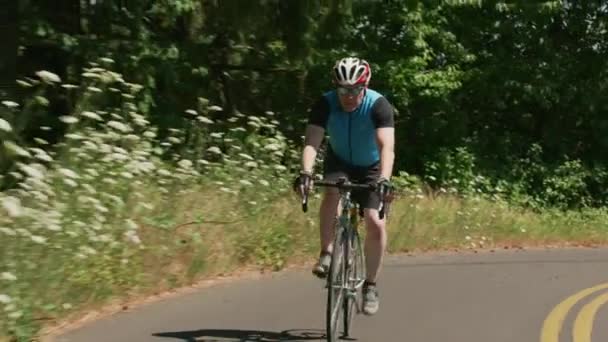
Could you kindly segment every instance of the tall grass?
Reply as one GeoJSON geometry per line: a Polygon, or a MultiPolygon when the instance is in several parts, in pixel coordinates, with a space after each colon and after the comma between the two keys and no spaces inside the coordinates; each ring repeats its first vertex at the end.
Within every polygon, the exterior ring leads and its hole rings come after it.
{"type": "MultiPolygon", "coordinates": [[[[29,106],[8,102],[2,103],[8,112],[0,122],[4,161],[11,160],[13,167],[5,176],[15,182],[15,187],[0,194],[0,259],[4,261],[0,265],[0,335],[9,335],[19,340],[28,340],[45,320],[59,316],[85,305],[165,279],[168,287],[176,286],[198,274],[233,245],[222,246],[222,235],[231,233],[208,227],[233,225],[233,221],[245,215],[254,215],[287,187],[286,172],[291,156],[285,139],[277,130],[272,111],[259,116],[240,115],[230,122],[223,122],[221,131],[209,114],[222,109],[201,98],[199,108],[186,110],[187,129],[170,129],[170,135],[160,140],[156,129],[140,109],[138,97],[143,87],[125,81],[121,75],[107,69],[113,62],[105,58],[82,72],[86,82],[79,86],[62,84],[58,76],[45,71],[37,73],[39,79],[21,82],[38,89],[34,101],[44,101],[44,89],[62,87],[77,100],[76,112],[59,118],[69,127],[65,139],[52,148],[41,138],[35,139],[37,145],[25,146],[19,142],[15,128],[29,106]]],[[[260,250],[242,252],[235,260],[246,261],[258,252],[270,263],[278,263],[274,255],[264,250],[284,240],[276,240],[260,250]]]]}

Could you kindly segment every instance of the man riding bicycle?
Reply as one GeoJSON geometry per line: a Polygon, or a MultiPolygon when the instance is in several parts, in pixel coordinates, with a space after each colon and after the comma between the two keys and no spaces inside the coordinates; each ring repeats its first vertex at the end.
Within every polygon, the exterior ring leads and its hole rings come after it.
{"type": "MultiPolygon", "coordinates": [[[[379,219],[379,209],[381,202],[380,193],[384,193],[392,188],[390,182],[394,160],[394,116],[392,106],[384,96],[368,87],[371,76],[371,68],[365,60],[348,56],[337,61],[333,68],[333,81],[337,88],[327,92],[314,104],[310,112],[302,155],[302,168],[294,183],[294,190],[306,195],[312,188],[314,162],[319,148],[327,130],[329,141],[323,167],[323,176],[325,180],[334,181],[341,177],[346,177],[352,182],[374,184],[381,191],[353,191],[352,197],[363,209],[365,225],[367,230],[365,245],[366,267],[367,272],[363,290],[363,312],[368,315],[373,315],[378,311],[379,301],[376,283],[386,245],[385,218],[379,219]]],[[[326,187],[320,209],[320,230],[321,250],[319,258],[312,271],[318,277],[325,278],[330,267],[334,227],[340,199],[338,189],[326,187]]]]}

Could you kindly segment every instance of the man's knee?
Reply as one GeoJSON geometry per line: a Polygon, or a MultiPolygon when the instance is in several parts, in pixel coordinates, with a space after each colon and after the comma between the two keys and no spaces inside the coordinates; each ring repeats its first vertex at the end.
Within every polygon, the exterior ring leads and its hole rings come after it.
{"type": "Polygon", "coordinates": [[[366,208],[364,211],[364,216],[368,234],[374,237],[380,237],[384,233],[385,227],[385,220],[379,218],[379,213],[377,209],[372,209],[366,208]]]}

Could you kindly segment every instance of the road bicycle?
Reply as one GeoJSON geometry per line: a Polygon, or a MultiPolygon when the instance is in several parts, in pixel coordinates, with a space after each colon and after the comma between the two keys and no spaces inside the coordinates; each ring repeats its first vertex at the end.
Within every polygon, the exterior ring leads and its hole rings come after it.
{"type": "MultiPolygon", "coordinates": [[[[341,178],[334,182],[319,180],[313,182],[314,186],[329,187],[334,187],[339,190],[341,201],[340,214],[336,221],[333,247],[330,266],[326,280],[327,297],[326,314],[326,334],[328,342],[338,342],[338,336],[340,317],[342,317],[343,333],[342,338],[348,338],[351,330],[354,313],[362,313],[362,296],[361,291],[365,278],[365,257],[359,232],[359,218],[363,216],[362,208],[350,198],[352,190],[376,191],[376,185],[352,183],[345,178],[341,178]]],[[[303,195],[302,200],[302,208],[305,213],[308,208],[308,195],[303,195]]],[[[381,200],[380,219],[384,217],[387,208],[386,202],[381,200]]]]}

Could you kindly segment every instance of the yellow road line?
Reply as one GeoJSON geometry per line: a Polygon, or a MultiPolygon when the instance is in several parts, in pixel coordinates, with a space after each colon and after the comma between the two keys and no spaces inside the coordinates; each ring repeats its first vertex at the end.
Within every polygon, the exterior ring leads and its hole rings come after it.
{"type": "Polygon", "coordinates": [[[591,338],[594,320],[596,314],[600,307],[608,302],[608,293],[598,296],[598,297],[583,307],[577,316],[574,325],[572,333],[573,338],[573,342],[591,342],[591,338]]]}
{"type": "Polygon", "coordinates": [[[608,283],[604,283],[590,288],[585,289],[569,297],[556,306],[547,317],[544,322],[541,334],[540,342],[559,342],[559,337],[560,331],[566,316],[571,308],[578,302],[588,296],[596,292],[604,289],[608,289],[608,283]]]}

